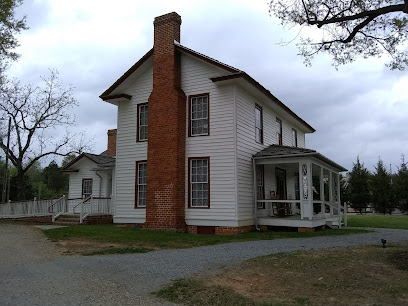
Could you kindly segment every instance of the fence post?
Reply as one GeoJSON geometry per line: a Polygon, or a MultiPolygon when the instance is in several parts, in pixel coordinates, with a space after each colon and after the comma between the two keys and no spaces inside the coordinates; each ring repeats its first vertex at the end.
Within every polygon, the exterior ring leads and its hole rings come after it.
{"type": "Polygon", "coordinates": [[[35,196],[34,198],[32,207],[31,212],[32,215],[35,215],[36,211],[37,202],[37,198],[35,196]]]}

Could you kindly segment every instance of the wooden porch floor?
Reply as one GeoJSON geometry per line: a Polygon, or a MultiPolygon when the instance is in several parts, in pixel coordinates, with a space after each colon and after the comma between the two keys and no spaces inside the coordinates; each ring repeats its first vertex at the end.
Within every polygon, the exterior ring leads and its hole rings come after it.
{"type": "Polygon", "coordinates": [[[338,216],[329,217],[323,218],[317,218],[312,220],[304,219],[302,220],[300,215],[294,215],[290,216],[281,217],[269,216],[258,217],[258,225],[274,226],[291,227],[302,227],[311,228],[318,227],[324,225],[328,222],[332,222],[333,224],[338,223],[338,216]]]}

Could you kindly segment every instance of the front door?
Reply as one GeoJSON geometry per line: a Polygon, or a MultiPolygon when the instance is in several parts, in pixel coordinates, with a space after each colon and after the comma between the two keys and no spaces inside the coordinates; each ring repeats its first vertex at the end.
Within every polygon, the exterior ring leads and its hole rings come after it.
{"type": "Polygon", "coordinates": [[[285,200],[287,199],[286,184],[286,171],[283,169],[277,168],[275,169],[276,181],[276,198],[279,200],[285,200]]]}

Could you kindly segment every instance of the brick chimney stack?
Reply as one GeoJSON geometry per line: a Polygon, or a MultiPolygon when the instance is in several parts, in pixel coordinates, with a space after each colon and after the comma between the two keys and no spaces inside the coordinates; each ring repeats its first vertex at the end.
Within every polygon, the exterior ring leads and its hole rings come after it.
{"type": "Polygon", "coordinates": [[[107,156],[111,157],[115,157],[116,155],[116,143],[117,129],[110,129],[112,130],[108,130],[107,134],[108,136],[107,153],[106,151],[107,156]]]}
{"type": "Polygon", "coordinates": [[[152,229],[185,231],[185,158],[186,124],[186,97],[181,88],[180,53],[175,49],[174,40],[180,41],[180,33],[181,17],[174,12],[154,18],[153,89],[148,101],[149,113],[147,168],[147,199],[145,228],[152,229]]]}

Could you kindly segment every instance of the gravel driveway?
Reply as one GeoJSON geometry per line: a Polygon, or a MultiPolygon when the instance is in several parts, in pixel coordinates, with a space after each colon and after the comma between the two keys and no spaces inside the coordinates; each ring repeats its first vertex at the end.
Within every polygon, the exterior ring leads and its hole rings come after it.
{"type": "Polygon", "coordinates": [[[285,239],[234,243],[188,249],[166,250],[140,254],[94,256],[90,257],[76,256],[61,256],[52,243],[46,240],[38,230],[30,226],[0,224],[0,305],[173,305],[157,299],[149,294],[172,280],[205,271],[211,271],[231,263],[236,263],[259,256],[282,252],[289,252],[297,250],[319,249],[374,244],[382,245],[379,239],[383,238],[390,242],[408,241],[408,230],[378,229],[373,233],[345,236],[333,236],[297,239],[285,239]]]}

